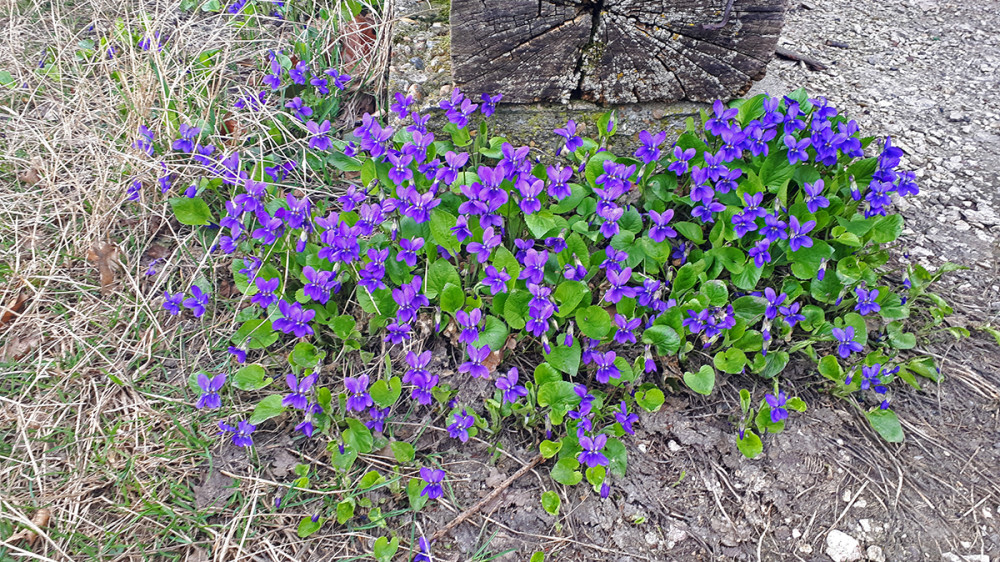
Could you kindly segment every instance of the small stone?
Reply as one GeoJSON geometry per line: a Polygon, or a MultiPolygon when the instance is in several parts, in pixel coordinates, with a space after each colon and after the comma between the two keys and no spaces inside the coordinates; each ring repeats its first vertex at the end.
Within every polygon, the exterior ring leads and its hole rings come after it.
{"type": "Polygon", "coordinates": [[[657,108],[657,109],[652,110],[651,114],[653,118],[654,119],[659,120],[664,118],[665,114],[665,112],[661,109],[657,108]]]}
{"type": "Polygon", "coordinates": [[[439,94],[442,98],[451,96],[452,85],[448,84],[445,84],[440,87],[439,94]]]}
{"type": "Polygon", "coordinates": [[[687,532],[682,529],[675,527],[671,527],[666,534],[666,548],[669,549],[674,547],[678,543],[686,539],[688,536],[687,532]]]}
{"type": "Polygon", "coordinates": [[[871,523],[869,519],[861,519],[860,518],[859,523],[863,531],[867,533],[870,533],[872,528],[871,523]]]}
{"type": "Polygon", "coordinates": [[[801,531],[797,528],[796,528],[792,530],[792,537],[795,539],[800,539],[802,535],[801,531]]]}
{"type": "Polygon", "coordinates": [[[874,545],[870,545],[866,551],[867,559],[872,562],[886,562],[886,558],[884,553],[881,547],[874,545]]]}
{"type": "Polygon", "coordinates": [[[656,546],[658,542],[658,539],[655,533],[651,532],[647,532],[644,538],[646,542],[649,546],[656,546]]]}
{"type": "Polygon", "coordinates": [[[412,57],[409,62],[418,70],[423,70],[425,67],[424,61],[419,57],[412,57]]]}
{"type": "Polygon", "coordinates": [[[867,502],[864,498],[860,498],[855,502],[854,507],[857,508],[862,509],[866,507],[867,507],[867,502]]]}
{"type": "Polygon", "coordinates": [[[864,555],[859,542],[853,537],[841,531],[835,529],[830,531],[827,537],[827,546],[825,553],[835,562],[855,562],[862,559],[864,555]]]}
{"type": "Polygon", "coordinates": [[[668,449],[672,452],[678,452],[682,450],[682,448],[676,441],[672,440],[671,439],[668,443],[668,449]]]}
{"type": "Polygon", "coordinates": [[[851,491],[848,489],[844,490],[844,491],[842,495],[842,499],[845,503],[850,501],[850,500],[852,496],[851,491]]]}

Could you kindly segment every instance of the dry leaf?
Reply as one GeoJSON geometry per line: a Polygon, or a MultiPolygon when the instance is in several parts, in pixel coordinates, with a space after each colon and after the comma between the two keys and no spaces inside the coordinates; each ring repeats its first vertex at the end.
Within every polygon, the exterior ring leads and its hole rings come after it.
{"type": "Polygon", "coordinates": [[[150,261],[164,258],[168,256],[170,252],[163,244],[154,243],[147,248],[143,255],[143,259],[150,261]]]}
{"type": "Polygon", "coordinates": [[[236,138],[242,132],[236,119],[234,114],[231,112],[227,112],[222,118],[218,128],[219,130],[219,134],[223,136],[230,136],[236,138]]]}
{"type": "Polygon", "coordinates": [[[7,305],[0,309],[0,328],[11,322],[14,318],[22,312],[28,299],[27,293],[23,288],[18,294],[7,303],[7,305]]]}
{"type": "Polygon", "coordinates": [[[41,335],[37,333],[35,335],[24,337],[9,337],[0,350],[0,358],[7,362],[12,361],[18,361],[27,355],[37,347],[41,341],[41,335]]]}
{"type": "Polygon", "coordinates": [[[504,353],[503,349],[501,349],[496,351],[492,351],[483,362],[483,366],[485,366],[491,374],[495,372],[499,366],[503,359],[504,353]]]}
{"type": "Polygon", "coordinates": [[[102,295],[108,295],[115,280],[112,266],[117,259],[118,253],[118,249],[114,244],[108,243],[103,243],[92,247],[88,252],[87,261],[95,265],[98,269],[100,274],[101,290],[102,295]]]}
{"type": "MultiPolygon", "coordinates": [[[[12,543],[23,539],[30,547],[34,544],[38,537],[37,533],[30,529],[23,529],[10,537],[8,541],[12,543]]],[[[44,529],[48,526],[51,516],[51,510],[44,508],[37,511],[31,521],[33,525],[40,529],[44,529]]]]}
{"type": "Polygon", "coordinates": [[[17,179],[23,183],[31,185],[37,184],[41,179],[38,170],[32,167],[25,172],[17,176],[17,179]]]}
{"type": "Polygon", "coordinates": [[[358,63],[368,58],[374,50],[377,40],[374,23],[369,15],[359,15],[342,27],[341,38],[343,48],[341,52],[344,72],[353,75],[358,63]]]}

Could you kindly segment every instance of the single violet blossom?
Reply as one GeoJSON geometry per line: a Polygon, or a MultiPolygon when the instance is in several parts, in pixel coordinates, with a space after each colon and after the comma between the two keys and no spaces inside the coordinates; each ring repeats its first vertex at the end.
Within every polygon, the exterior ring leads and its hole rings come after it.
{"type": "Polygon", "coordinates": [[[207,408],[212,409],[219,408],[222,404],[219,392],[225,383],[226,379],[226,374],[219,374],[211,379],[203,373],[199,373],[197,379],[198,385],[202,392],[196,404],[196,408],[201,409],[207,408]]]}

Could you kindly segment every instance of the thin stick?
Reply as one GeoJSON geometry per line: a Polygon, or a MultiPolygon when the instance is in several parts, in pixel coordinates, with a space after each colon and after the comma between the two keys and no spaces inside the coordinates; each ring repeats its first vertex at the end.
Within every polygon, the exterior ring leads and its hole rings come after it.
{"type": "Polygon", "coordinates": [[[517,471],[485,497],[433,534],[430,539],[431,542],[438,540],[452,529],[466,520],[479,511],[488,503],[494,499],[503,491],[519,478],[528,472],[542,461],[544,457],[540,454],[517,471]]]}

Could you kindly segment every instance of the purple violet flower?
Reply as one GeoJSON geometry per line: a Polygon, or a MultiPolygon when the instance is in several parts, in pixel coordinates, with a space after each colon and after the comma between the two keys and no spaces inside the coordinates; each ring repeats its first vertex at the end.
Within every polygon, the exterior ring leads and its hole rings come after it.
{"type": "Polygon", "coordinates": [[[427,484],[422,489],[420,495],[425,496],[429,499],[436,499],[442,497],[443,491],[441,484],[445,476],[445,471],[440,469],[432,469],[425,467],[420,467],[420,478],[427,484]]]}
{"type": "Polygon", "coordinates": [[[345,377],[345,386],[349,394],[347,400],[346,404],[348,411],[360,412],[372,406],[374,402],[367,390],[369,382],[369,378],[367,374],[363,374],[358,377],[345,377]]]}
{"type": "Polygon", "coordinates": [[[527,396],[528,392],[526,388],[522,385],[517,384],[519,375],[518,370],[515,366],[509,370],[507,374],[499,376],[495,383],[496,388],[502,391],[503,400],[507,402],[514,403],[521,397],[527,396]]]}
{"type": "Polygon", "coordinates": [[[226,379],[226,374],[219,374],[210,379],[203,373],[199,373],[197,379],[198,385],[202,392],[196,404],[196,408],[201,409],[207,408],[212,409],[221,407],[221,398],[219,392],[225,383],[226,379]]]}
{"type": "Polygon", "coordinates": [[[253,441],[251,435],[257,427],[244,420],[239,422],[237,427],[231,426],[221,421],[219,423],[220,433],[225,432],[235,433],[232,437],[232,443],[238,447],[246,447],[253,446],[253,441]]]}
{"type": "Polygon", "coordinates": [[[475,418],[464,409],[459,413],[453,413],[453,423],[448,425],[447,429],[451,437],[459,439],[463,443],[468,441],[469,437],[468,430],[475,424],[475,418]]]}
{"type": "Polygon", "coordinates": [[[839,343],[838,348],[838,353],[841,358],[848,358],[853,352],[862,352],[863,346],[854,340],[855,336],[855,330],[853,326],[846,326],[842,329],[833,327],[832,334],[839,343]]]}
{"type": "Polygon", "coordinates": [[[208,303],[209,296],[196,285],[192,285],[191,290],[192,297],[183,301],[183,305],[192,311],[195,317],[201,317],[205,312],[205,308],[208,303]]]}
{"type": "Polygon", "coordinates": [[[458,371],[464,373],[468,373],[474,378],[480,378],[489,379],[490,370],[482,364],[492,352],[488,344],[478,348],[469,343],[466,348],[469,357],[468,361],[462,363],[459,367],[458,371]]]}
{"type": "Polygon", "coordinates": [[[286,407],[290,407],[301,410],[305,410],[308,404],[308,399],[306,395],[311,389],[318,377],[316,373],[311,374],[303,378],[300,382],[294,374],[290,373],[286,375],[286,383],[291,392],[284,397],[282,401],[282,406],[286,407]]]}
{"type": "Polygon", "coordinates": [[[577,460],[588,467],[603,466],[607,466],[609,462],[608,458],[601,452],[607,442],[608,437],[607,434],[601,433],[591,437],[584,435],[579,438],[579,444],[584,450],[578,454],[577,460]]]}
{"type": "Polygon", "coordinates": [[[771,423],[778,423],[788,418],[788,411],[785,406],[787,401],[787,397],[783,391],[779,391],[777,397],[769,393],[765,395],[765,399],[771,409],[770,414],[771,423]]]}
{"type": "Polygon", "coordinates": [[[275,330],[281,331],[287,334],[294,334],[297,339],[314,333],[313,328],[307,323],[314,318],[316,311],[309,309],[303,309],[301,304],[297,302],[293,303],[289,303],[282,298],[277,304],[283,317],[273,321],[272,325],[275,330]]]}

